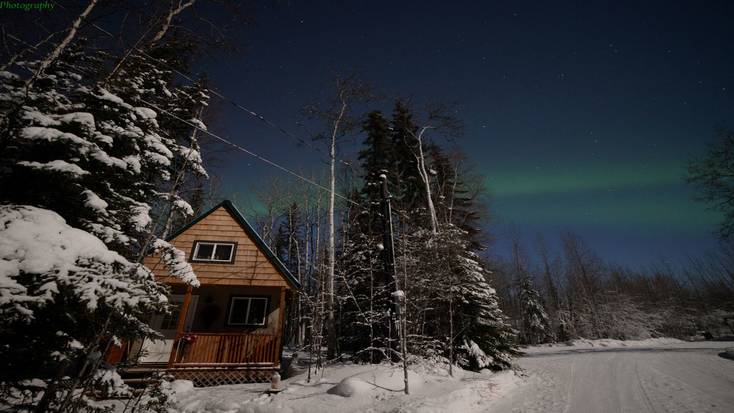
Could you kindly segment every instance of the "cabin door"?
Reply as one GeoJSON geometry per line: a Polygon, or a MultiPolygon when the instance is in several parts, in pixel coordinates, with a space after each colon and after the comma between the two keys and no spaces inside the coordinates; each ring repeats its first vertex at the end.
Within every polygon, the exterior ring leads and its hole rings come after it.
{"type": "MultiPolygon", "coordinates": [[[[144,354],[140,359],[140,363],[167,363],[171,353],[176,336],[177,324],[181,309],[184,299],[184,295],[171,295],[168,297],[170,303],[176,307],[172,309],[171,314],[162,314],[153,316],[151,320],[151,327],[162,334],[165,338],[156,340],[148,339],[145,340],[142,347],[144,354]]],[[[184,331],[190,331],[192,326],[197,305],[198,299],[198,295],[192,295],[190,302],[184,327],[184,331]]]]}

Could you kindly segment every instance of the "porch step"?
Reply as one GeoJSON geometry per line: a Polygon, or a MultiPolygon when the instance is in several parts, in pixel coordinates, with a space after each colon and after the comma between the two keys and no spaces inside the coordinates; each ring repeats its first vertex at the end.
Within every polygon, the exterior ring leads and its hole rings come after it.
{"type": "Polygon", "coordinates": [[[149,385],[152,384],[160,382],[160,379],[150,378],[125,378],[127,379],[123,379],[124,383],[132,387],[144,387],[149,385]]]}
{"type": "Polygon", "coordinates": [[[155,373],[164,372],[167,365],[163,364],[151,364],[149,365],[141,365],[120,369],[118,371],[124,382],[132,387],[143,387],[160,381],[160,376],[155,373]]]}

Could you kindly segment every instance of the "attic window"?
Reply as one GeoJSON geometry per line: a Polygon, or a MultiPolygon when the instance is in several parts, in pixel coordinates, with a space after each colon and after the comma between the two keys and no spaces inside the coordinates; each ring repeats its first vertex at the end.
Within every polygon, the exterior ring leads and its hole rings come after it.
{"type": "Polygon", "coordinates": [[[264,326],[265,324],[268,305],[268,299],[264,297],[232,297],[230,305],[228,320],[227,321],[228,325],[237,326],[264,326]]]}
{"type": "Polygon", "coordinates": [[[192,256],[192,262],[206,262],[229,263],[234,263],[234,255],[236,248],[236,243],[230,242],[200,241],[195,241],[192,256]]]}

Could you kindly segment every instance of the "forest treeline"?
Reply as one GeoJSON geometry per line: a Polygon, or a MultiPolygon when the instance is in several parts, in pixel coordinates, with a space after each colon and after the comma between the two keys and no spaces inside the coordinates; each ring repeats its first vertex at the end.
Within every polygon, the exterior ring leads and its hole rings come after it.
{"type": "MultiPolygon", "coordinates": [[[[417,117],[403,101],[397,100],[389,117],[376,110],[362,116],[359,130],[353,133],[361,137],[362,147],[358,155],[359,167],[344,167],[340,175],[340,191],[350,194],[350,202],[341,202],[338,214],[335,329],[337,333],[339,350],[371,360],[384,358],[388,303],[383,246],[384,222],[380,174],[385,176],[392,196],[397,282],[407,291],[407,338],[411,354],[452,357],[449,353],[457,350],[455,362],[471,352],[482,339],[470,335],[475,297],[501,309],[501,314],[494,309],[494,339],[509,343],[499,346],[512,355],[512,345],[565,341],[577,338],[641,339],[662,336],[686,339],[704,335],[734,334],[734,253],[725,241],[720,250],[675,266],[661,263],[633,270],[604,260],[573,233],[560,234],[559,251],[552,251],[542,239],[528,246],[514,239],[511,257],[501,257],[494,254],[490,245],[492,209],[482,177],[473,173],[464,156],[440,146],[439,140],[418,135],[426,124],[413,120],[417,117]],[[438,222],[433,232],[432,209],[438,222]]],[[[321,337],[329,327],[318,318],[326,309],[323,248],[325,225],[324,201],[318,191],[300,189],[283,181],[276,181],[259,191],[257,205],[252,211],[263,234],[289,268],[305,282],[304,294],[289,315],[289,338],[292,345],[303,346],[321,337]],[[318,332],[310,331],[313,320],[318,332]]],[[[503,366],[502,358],[496,358],[489,365],[503,366]]],[[[439,138],[442,133],[426,129],[439,138]]],[[[485,341],[497,347],[500,341],[485,341]]]]}
{"type": "Polygon", "coordinates": [[[632,269],[606,262],[575,234],[567,233],[560,236],[560,251],[553,255],[541,238],[532,246],[527,247],[514,239],[511,257],[503,259],[496,258],[492,278],[499,293],[503,311],[512,320],[511,324],[520,332],[520,341],[530,344],[585,338],[642,339],[654,337],[671,337],[686,339],[734,335],[734,278],[731,270],[734,266],[734,255],[726,247],[699,258],[688,258],[687,262],[674,266],[663,262],[638,269],[632,269]]]}
{"type": "Polygon", "coordinates": [[[451,133],[454,123],[438,112],[426,112],[421,120],[405,102],[397,100],[391,113],[372,111],[362,116],[354,133],[363,137],[364,143],[354,162],[340,173],[339,192],[347,194],[337,210],[336,275],[334,282],[334,323],[327,322],[326,315],[330,310],[325,251],[326,212],[324,195],[319,189],[300,186],[285,187],[279,181],[259,192],[257,224],[266,242],[273,246],[282,260],[305,286],[288,316],[288,335],[292,345],[299,347],[326,345],[331,332],[336,338],[335,355],[347,354],[360,360],[376,362],[394,358],[399,334],[391,328],[393,295],[396,290],[402,295],[408,353],[413,356],[451,358],[464,368],[509,368],[514,350],[514,333],[501,313],[495,290],[490,286],[489,263],[482,255],[485,245],[481,222],[483,211],[481,178],[465,167],[462,157],[448,151],[428,138],[428,131],[434,134],[451,133]],[[389,193],[392,212],[389,226],[382,184],[389,193]],[[387,247],[391,225],[394,259],[387,247]]]}

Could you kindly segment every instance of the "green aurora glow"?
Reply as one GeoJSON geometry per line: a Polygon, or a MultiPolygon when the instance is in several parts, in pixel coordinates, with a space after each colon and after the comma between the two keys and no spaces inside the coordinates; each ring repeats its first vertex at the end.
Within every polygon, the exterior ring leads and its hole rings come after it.
{"type": "Polygon", "coordinates": [[[684,182],[685,170],[680,164],[659,164],[652,168],[642,165],[613,166],[593,165],[585,168],[547,169],[503,169],[497,172],[485,171],[486,181],[498,221],[537,226],[550,225],[558,227],[569,226],[607,228],[618,230],[640,230],[644,231],[665,230],[680,232],[714,231],[721,217],[720,213],[707,209],[706,205],[695,200],[695,192],[684,182]]]}

